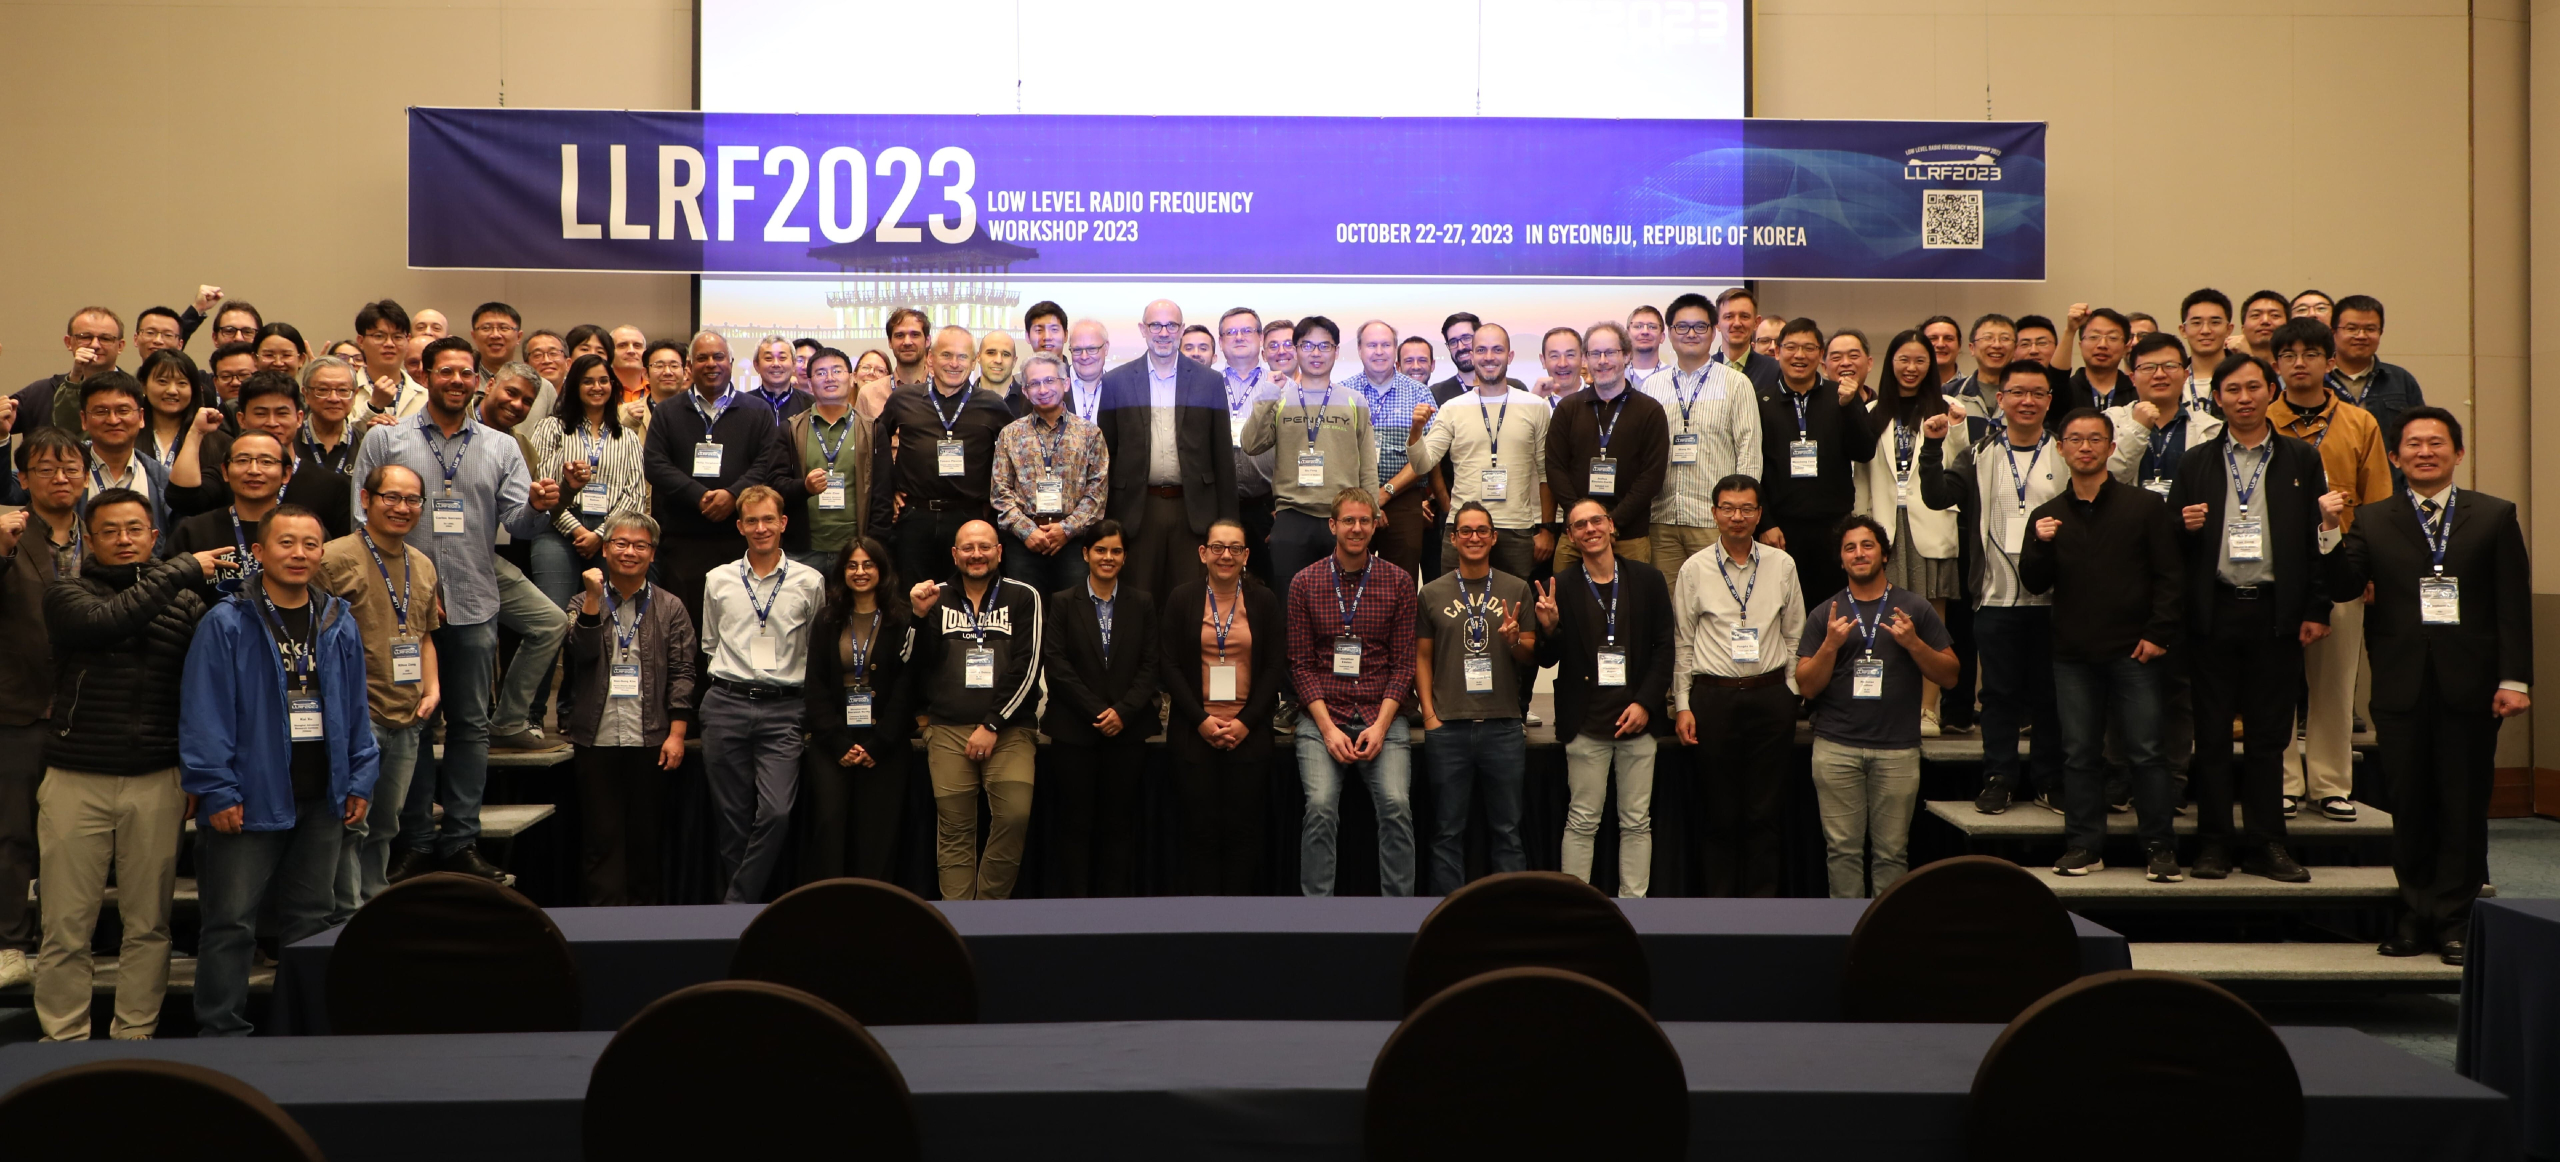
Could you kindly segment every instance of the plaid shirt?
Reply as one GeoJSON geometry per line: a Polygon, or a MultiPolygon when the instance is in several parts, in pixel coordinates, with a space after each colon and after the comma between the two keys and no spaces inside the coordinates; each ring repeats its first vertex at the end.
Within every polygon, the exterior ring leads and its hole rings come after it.
{"type": "Polygon", "coordinates": [[[998,525],[1017,538],[1027,538],[1037,527],[1032,508],[1034,486],[1052,459],[1063,482],[1067,512],[1062,524],[1072,539],[1103,518],[1107,496],[1108,453],[1099,427],[1062,407],[1058,428],[1044,428],[1036,412],[1007,424],[997,436],[992,472],[992,496],[998,525]]]}
{"type": "Polygon", "coordinates": [[[1404,708],[1416,705],[1412,690],[1415,674],[1416,587],[1410,574],[1374,554],[1369,559],[1365,580],[1344,575],[1337,581],[1338,557],[1326,558],[1333,568],[1305,568],[1290,582],[1286,623],[1293,684],[1302,705],[1322,700],[1335,723],[1349,731],[1375,722],[1381,702],[1392,697],[1404,708]],[[1336,640],[1343,633],[1344,610],[1350,609],[1351,633],[1361,642],[1360,674],[1355,677],[1333,674],[1336,640]]]}
{"type": "Polygon", "coordinates": [[[1358,373],[1336,384],[1359,391],[1368,404],[1378,452],[1378,479],[1374,485],[1383,485],[1407,464],[1407,442],[1412,438],[1411,419],[1415,407],[1436,402],[1426,386],[1398,373],[1382,388],[1372,384],[1365,373],[1358,373]]]}

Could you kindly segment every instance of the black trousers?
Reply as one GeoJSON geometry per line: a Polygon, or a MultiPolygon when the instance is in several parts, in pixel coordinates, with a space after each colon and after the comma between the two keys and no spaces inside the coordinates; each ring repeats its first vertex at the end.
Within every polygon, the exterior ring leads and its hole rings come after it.
{"type": "Polygon", "coordinates": [[[1245,529],[1245,538],[1249,550],[1248,567],[1251,572],[1276,588],[1278,584],[1273,579],[1268,540],[1273,526],[1275,497],[1269,494],[1256,497],[1242,497],[1239,501],[1239,518],[1245,529]]]}
{"type": "Polygon", "coordinates": [[[1262,864],[1273,746],[1270,722],[1251,725],[1245,741],[1231,751],[1213,748],[1192,728],[1175,721],[1169,728],[1169,740],[1176,764],[1176,782],[1181,811],[1181,892],[1192,895],[1257,895],[1262,864]]]}
{"type": "Polygon", "coordinates": [[[2276,625],[2272,600],[2242,600],[2228,590],[2218,589],[2211,633],[2193,641],[2191,656],[2195,732],[2196,800],[2199,832],[2208,842],[2228,842],[2235,794],[2242,813],[2242,842],[2250,847],[2287,838],[2281,807],[2283,754],[2292,735],[2294,705],[2304,665],[2298,624],[2276,625]],[[2235,780],[2229,739],[2235,717],[2245,729],[2244,751],[2235,780]]]}
{"type": "Polygon", "coordinates": [[[1144,740],[1134,726],[1099,744],[1051,743],[1049,782],[1043,793],[1047,809],[1055,814],[1051,834],[1051,877],[1046,895],[1054,898],[1123,897],[1134,895],[1141,780],[1145,764],[1144,740]]]}
{"type": "Polygon", "coordinates": [[[1798,574],[1805,607],[1809,618],[1820,604],[1846,587],[1846,577],[1839,560],[1838,546],[1833,534],[1837,522],[1845,516],[1844,512],[1781,523],[1779,527],[1798,574]]]}
{"type": "Polygon", "coordinates": [[[1124,540],[1128,550],[1122,580],[1150,594],[1160,603],[1175,588],[1206,575],[1198,554],[1205,538],[1190,528],[1187,504],[1183,497],[1161,497],[1150,493],[1141,498],[1139,527],[1124,540]]]}
{"type": "Polygon", "coordinates": [[[813,880],[846,876],[892,881],[906,796],[911,745],[904,739],[865,748],[875,761],[870,767],[840,765],[842,753],[822,754],[816,746],[804,748],[802,781],[809,815],[809,871],[804,878],[813,880]]]}
{"type": "Polygon", "coordinates": [[[682,602],[697,632],[702,624],[705,578],[710,570],[722,564],[737,561],[745,555],[744,538],[733,532],[722,532],[706,536],[662,535],[656,563],[658,583],[682,602]]]}
{"type": "Polygon", "coordinates": [[[891,547],[897,561],[902,583],[910,586],[926,580],[946,580],[957,572],[950,553],[958,531],[962,525],[987,515],[983,507],[932,510],[920,501],[910,501],[894,524],[891,547]]]}
{"type": "Polygon", "coordinates": [[[2432,672],[2423,681],[2417,710],[2400,713],[2375,712],[2381,771],[2389,788],[2394,825],[2391,857],[2405,911],[2400,920],[2400,935],[2424,942],[2464,939],[2472,905],[2487,877],[2487,810],[2493,779],[2494,748],[2501,723],[2485,706],[2471,711],[2443,708],[2432,672]]]}
{"type": "Polygon", "coordinates": [[[1782,682],[1748,691],[1719,687],[1700,677],[1693,680],[1689,704],[1696,719],[1698,780],[1705,821],[1703,841],[1692,846],[1702,896],[1775,898],[1780,888],[1780,829],[1799,698],[1782,682]]]}
{"type": "Polygon", "coordinates": [[[661,843],[667,782],[671,774],[657,767],[658,747],[580,747],[575,749],[574,768],[582,803],[582,859],[586,903],[590,906],[654,905],[663,902],[660,881],[661,843]]]}

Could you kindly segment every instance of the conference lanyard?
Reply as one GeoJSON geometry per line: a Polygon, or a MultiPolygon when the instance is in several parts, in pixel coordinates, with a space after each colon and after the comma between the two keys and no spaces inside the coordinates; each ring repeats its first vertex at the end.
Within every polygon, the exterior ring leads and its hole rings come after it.
{"type": "Polygon", "coordinates": [[[1898,418],[1895,422],[1895,464],[1897,477],[1906,476],[1910,469],[1915,448],[1915,430],[1910,424],[1898,418]]]}
{"type": "Polygon", "coordinates": [[[787,575],[787,563],[778,562],[771,592],[760,604],[756,599],[756,580],[747,561],[742,558],[740,563],[742,580],[751,609],[758,621],[760,632],[767,631],[769,614],[776,603],[787,575]]]}
{"type": "Polygon", "coordinates": [[[2423,515],[2422,501],[2412,488],[2409,493],[2413,511],[2419,515],[2419,522],[2431,555],[2434,572],[2440,576],[2443,571],[2443,564],[2449,544],[2450,527],[2455,501],[2455,489],[2448,485],[2440,511],[2432,525],[2423,515]]]}
{"type": "Polygon", "coordinates": [[[419,418],[419,428],[427,437],[429,450],[439,463],[445,495],[451,497],[455,479],[478,429],[476,424],[467,418],[458,437],[445,438],[430,418],[422,414],[419,418]],[[461,444],[449,463],[437,441],[443,441],[445,446],[450,446],[455,438],[461,444]]]}
{"type": "Polygon", "coordinates": [[[1231,418],[1235,417],[1238,410],[1250,402],[1259,384],[1262,368],[1257,365],[1246,376],[1236,377],[1230,368],[1227,374],[1227,394],[1231,418]],[[1236,389],[1243,386],[1244,392],[1239,396],[1236,389]]]}
{"type": "Polygon", "coordinates": [[[2316,409],[2308,411],[2297,410],[2294,421],[2285,426],[2300,438],[2305,439],[2316,450],[2323,444],[2335,418],[2325,404],[2316,409]],[[2319,425],[2316,432],[2305,434],[2303,428],[2315,422],[2319,425]]]}
{"type": "Polygon", "coordinates": [[[1703,395],[1704,387],[1712,374],[1713,366],[1712,362],[1701,367],[1695,382],[1685,396],[1681,391],[1678,371],[1674,369],[1672,381],[1674,398],[1680,409],[1682,429],[1684,433],[1692,431],[1691,410],[1694,405],[1703,395]]]}
{"type": "Polygon", "coordinates": [[[965,391],[958,396],[958,406],[946,417],[941,406],[942,393],[935,387],[927,386],[926,395],[943,430],[945,439],[954,438],[957,420],[965,413],[968,401],[965,391]]]}
{"type": "Polygon", "coordinates": [[[1116,612],[1116,587],[1114,597],[1104,598],[1093,590],[1088,578],[1088,596],[1093,604],[1101,641],[1103,661],[1107,667],[1110,659],[1116,612]]]}
{"type": "MultiPolygon", "coordinates": [[[[1613,579],[1609,586],[1609,595],[1606,600],[1606,625],[1607,645],[1611,648],[1615,648],[1615,629],[1617,617],[1618,597],[1621,579],[1613,574],[1613,579]]],[[[1600,586],[1592,580],[1586,570],[1585,579],[1596,605],[1601,603],[1600,586]]]]}
{"type": "Polygon", "coordinates": [[[706,410],[697,392],[688,391],[687,396],[699,416],[703,419],[706,439],[711,438],[716,425],[736,399],[737,392],[732,389],[723,392],[718,401],[706,410]]]}
{"type": "Polygon", "coordinates": [[[1889,585],[1886,593],[1878,599],[1874,620],[1870,622],[1854,596],[1849,598],[1855,620],[1862,637],[1866,655],[1871,657],[1875,654],[1874,644],[1877,632],[1881,628],[1884,613],[1890,599],[1891,589],[1889,585]]]}
{"type": "MultiPolygon", "coordinates": [[[[1093,423],[1098,415],[1102,392],[1100,382],[1096,381],[1091,393],[1081,392],[1072,382],[1068,390],[1071,402],[1079,417],[1093,423]]],[[[936,408],[938,414],[939,408],[937,403],[936,408]]]]}
{"type": "Polygon", "coordinates": [[[253,555],[235,504],[228,509],[236,548],[236,568],[244,579],[255,576],[261,568],[253,555]]]}
{"type": "Polygon", "coordinates": [[[2150,433],[2144,476],[2149,479],[2163,476],[2173,442],[2183,445],[2184,428],[2188,425],[2189,412],[2178,408],[2173,419],[2166,421],[2150,433]]]}
{"type": "MultiPolygon", "coordinates": [[[[1054,428],[1045,430],[1037,416],[1033,417],[1032,430],[1042,456],[1044,469],[1053,476],[1057,471],[1056,459],[1063,447],[1064,417],[1063,412],[1054,428]]],[[[835,458],[830,454],[829,462],[831,467],[835,458]]]]}
{"type": "Polygon", "coordinates": [[[2244,515],[2251,510],[2255,495],[2273,451],[2272,442],[2262,443],[2258,449],[2258,461],[2245,486],[2241,484],[2236,450],[2239,444],[2236,439],[2225,438],[2225,455],[2231,483],[2244,515]]]}
{"type": "Polygon", "coordinates": [[[835,442],[831,447],[827,441],[827,424],[813,415],[811,430],[816,444],[828,467],[832,469],[836,463],[844,444],[848,440],[852,429],[851,414],[838,423],[835,442]]]}
{"type": "Polygon", "coordinates": [[[1489,643],[1488,622],[1488,610],[1495,605],[1492,577],[1489,571],[1484,580],[1484,591],[1481,599],[1469,589],[1466,579],[1460,575],[1457,580],[1463,606],[1467,615],[1464,626],[1466,647],[1470,652],[1485,653],[1489,643]]]}
{"type": "Polygon", "coordinates": [[[1508,392],[1506,388],[1500,412],[1491,418],[1487,418],[1479,395],[1478,408],[1480,421],[1484,424],[1488,440],[1489,465],[1499,468],[1498,434],[1507,418],[1508,400],[1508,392]]]}
{"type": "Polygon", "coordinates": [[[1328,557],[1328,563],[1332,570],[1333,591],[1343,623],[1342,637],[1353,637],[1354,620],[1365,594],[1366,585],[1372,573],[1371,567],[1364,567],[1359,584],[1348,607],[1344,605],[1340,591],[1341,574],[1338,557],[1328,557]]]}
{"type": "MultiPolygon", "coordinates": [[[[650,598],[649,590],[645,582],[636,601],[627,603],[622,601],[617,590],[610,583],[605,587],[607,618],[614,626],[618,658],[628,658],[632,653],[641,622],[645,617],[650,598]],[[620,617],[619,610],[627,604],[634,611],[627,623],[620,617]]],[[[750,587],[750,599],[752,604],[752,587],[750,587]]]]}
{"type": "Polygon", "coordinates": [[[387,566],[369,534],[362,538],[382,578],[388,598],[394,609],[400,635],[406,637],[406,616],[410,603],[411,580],[412,576],[404,551],[404,569],[399,589],[395,592],[391,587],[391,579],[387,566]]]}
{"type": "Polygon", "coordinates": [[[2042,450],[2050,439],[2050,433],[2040,435],[2025,471],[2021,473],[2014,459],[2015,447],[2003,437],[2003,449],[2013,480],[2019,508],[2025,510],[2029,478],[2040,459],[2042,450]]]}
{"type": "Polygon", "coordinates": [[[1217,593],[1213,586],[1206,586],[1206,595],[1209,611],[1209,622],[1217,644],[1219,659],[1222,663],[1226,657],[1226,644],[1236,616],[1240,613],[1242,604],[1241,587],[1237,590],[1233,604],[1226,609],[1223,620],[1220,616],[1217,593]]]}
{"type": "Polygon", "coordinates": [[[963,585],[960,595],[962,608],[969,620],[973,645],[984,647],[984,630],[982,620],[982,611],[991,610],[997,599],[1001,581],[991,579],[988,590],[982,603],[973,603],[963,585]]]}
{"type": "Polygon", "coordinates": [[[1306,392],[1302,383],[1292,387],[1297,403],[1297,409],[1305,429],[1305,439],[1311,447],[1316,441],[1317,425],[1323,410],[1329,408],[1333,386],[1327,383],[1322,398],[1312,413],[1305,403],[1306,392]]]}
{"type": "Polygon", "coordinates": [[[599,468],[605,444],[601,422],[581,426],[578,433],[585,451],[585,456],[591,468],[599,468]]]}
{"type": "Polygon", "coordinates": [[[2374,380],[2368,378],[2366,391],[2351,397],[2347,391],[2348,378],[2341,372],[2333,369],[2325,378],[2326,385],[2340,398],[2347,402],[2363,406],[2363,398],[2369,394],[2374,380]]]}
{"type": "MultiPolygon", "coordinates": [[[[1599,448],[1602,458],[1606,457],[1609,443],[1616,424],[1626,408],[1632,389],[1622,384],[1621,392],[1607,422],[1599,423],[1597,432],[1599,448]]],[[[1594,421],[1598,423],[1599,406],[1595,403],[1594,412],[1594,421]]],[[[1595,387],[1595,400],[1598,394],[1595,387]]]]}
{"type": "Polygon", "coordinates": [[[1745,586],[1737,591],[1730,577],[1728,562],[1729,555],[1720,546],[1715,549],[1720,576],[1729,592],[1737,603],[1737,621],[1747,624],[1749,599],[1756,591],[1758,572],[1756,568],[1757,551],[1755,547],[1752,551],[1754,566],[1745,586]]]}
{"type": "Polygon", "coordinates": [[[1787,393],[1791,398],[1797,421],[1800,441],[1809,439],[1809,430],[1808,411],[1811,392],[1797,393],[1788,388],[1787,393]]]}
{"type": "MultiPolygon", "coordinates": [[[[93,455],[91,473],[98,491],[103,492],[110,487],[105,476],[103,461],[93,455]]],[[[123,476],[120,487],[135,488],[135,476],[141,473],[138,458],[129,458],[123,476]]],[[[144,480],[145,487],[136,491],[147,491],[148,476],[144,480]]]]}
{"type": "Polygon", "coordinates": [[[848,649],[851,655],[851,668],[856,687],[867,687],[867,662],[878,635],[884,615],[878,611],[874,611],[868,633],[859,639],[853,637],[849,614],[846,630],[848,649]]]}

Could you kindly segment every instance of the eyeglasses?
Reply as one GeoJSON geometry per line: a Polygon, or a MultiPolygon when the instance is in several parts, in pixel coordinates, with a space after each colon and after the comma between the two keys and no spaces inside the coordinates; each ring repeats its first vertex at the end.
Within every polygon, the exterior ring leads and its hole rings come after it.
{"type": "Polygon", "coordinates": [[[139,409],[128,405],[120,407],[105,407],[88,409],[85,414],[94,419],[103,420],[127,420],[137,417],[140,413],[139,409]]]}
{"type": "Polygon", "coordinates": [[[1374,518],[1369,516],[1338,516],[1331,518],[1335,523],[1350,527],[1359,528],[1368,527],[1374,522],[1374,518]]]}
{"type": "Polygon", "coordinates": [[[515,333],[521,329],[515,324],[493,322],[475,325],[472,329],[474,334],[485,335],[498,335],[515,333]]]}
{"type": "Polygon", "coordinates": [[[1676,336],[1687,338],[1705,337],[1713,332],[1713,324],[1701,322],[1678,322],[1670,325],[1669,330],[1676,336]]]}
{"type": "Polygon", "coordinates": [[[1497,534],[1491,526],[1467,526],[1453,530],[1452,537],[1456,539],[1475,539],[1492,538],[1497,534]]]}
{"type": "Polygon", "coordinates": [[[86,472],[83,466],[65,466],[33,467],[25,470],[26,474],[42,480],[76,480],[86,472]]]}
{"type": "Polygon", "coordinates": [[[2048,390],[2024,389],[2004,389],[1996,393],[2002,396],[2023,400],[2048,399],[2052,398],[2052,393],[2048,390]]]}
{"type": "Polygon", "coordinates": [[[2062,437],[2059,442],[2066,446],[2082,446],[2086,447],[2107,446],[2113,443],[2111,437],[2091,434],[2074,434],[2062,437]]]}
{"type": "Polygon", "coordinates": [[[2354,335],[2359,336],[2377,336],[2382,333],[2382,327],[2378,325],[2354,324],[2343,324],[2334,328],[2336,334],[2340,336],[2354,335]]]}
{"type": "Polygon", "coordinates": [[[1569,529],[1573,531],[1581,531],[1586,529],[1601,528],[1607,525],[1609,518],[1605,516],[1592,516],[1570,522],[1569,529]]]}
{"type": "Polygon", "coordinates": [[[388,509],[395,511],[407,511],[420,509],[423,505],[425,498],[420,494],[392,493],[374,493],[372,498],[388,509]]]}
{"type": "MultiPolygon", "coordinates": [[[[624,538],[617,538],[608,542],[608,547],[620,551],[643,551],[653,549],[655,545],[651,542],[641,541],[624,538]]],[[[858,568],[868,566],[854,566],[858,568]]]]}
{"type": "Polygon", "coordinates": [[[235,466],[273,469],[282,467],[285,461],[280,458],[271,456],[232,456],[228,462],[235,466]]]}
{"type": "Polygon", "coordinates": [[[1338,345],[1332,342],[1314,341],[1301,341],[1295,345],[1300,352],[1311,354],[1320,354],[1332,352],[1338,349],[1338,345]]]}
{"type": "Polygon", "coordinates": [[[2133,370],[2138,373],[2149,374],[2156,374],[2184,369],[2184,364],[2174,360],[2157,360],[2134,365],[2133,370]]]}
{"type": "Polygon", "coordinates": [[[1184,325],[1178,321],[1158,321],[1141,324],[1147,332],[1155,334],[1180,334],[1184,325]]]}
{"type": "Polygon", "coordinates": [[[1225,558],[1248,554],[1249,550],[1247,546],[1240,544],[1228,544],[1212,543],[1204,545],[1204,551],[1213,557],[1225,558]]]}
{"type": "Polygon", "coordinates": [[[1758,515],[1762,511],[1759,505],[1741,505],[1719,504],[1714,507],[1714,511],[1720,516],[1746,517],[1758,515]]]}
{"type": "Polygon", "coordinates": [[[1259,334],[1258,328],[1241,327],[1225,329],[1222,333],[1224,337],[1231,339],[1238,339],[1254,337],[1259,334]]]}
{"type": "Polygon", "coordinates": [[[1101,357],[1108,348],[1101,346],[1071,346],[1067,349],[1071,356],[1079,358],[1088,357],[1101,357]]]}
{"type": "Polygon", "coordinates": [[[2323,352],[2288,349],[2277,354],[2275,362],[2279,364],[2298,363],[2310,363],[2316,360],[2325,360],[2329,357],[2323,352]]]}
{"type": "Polygon", "coordinates": [[[215,331],[216,338],[226,342],[237,341],[245,342],[254,337],[257,329],[252,326],[218,326],[215,331]]]}
{"type": "Polygon", "coordinates": [[[122,341],[122,336],[118,334],[73,333],[70,337],[84,345],[99,346],[122,341]]]}
{"type": "Polygon", "coordinates": [[[352,399],[356,393],[352,387],[315,387],[307,390],[307,394],[315,400],[337,400],[352,399]]]}

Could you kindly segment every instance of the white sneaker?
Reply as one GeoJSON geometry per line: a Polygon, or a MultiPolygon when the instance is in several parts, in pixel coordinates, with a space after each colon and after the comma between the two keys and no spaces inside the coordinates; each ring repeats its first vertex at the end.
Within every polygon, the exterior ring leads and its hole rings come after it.
{"type": "Polygon", "coordinates": [[[0,989],[32,984],[33,978],[32,966],[22,951],[13,948],[0,951],[0,989]]]}
{"type": "Polygon", "coordinates": [[[1524,713],[1524,726],[1528,728],[1538,728],[1544,725],[1543,719],[1534,713],[1524,713]]]}
{"type": "Polygon", "coordinates": [[[1941,737],[1942,732],[1938,714],[1933,710],[1924,709],[1921,714],[1919,732],[1922,737],[1927,738],[1941,737]]]}

